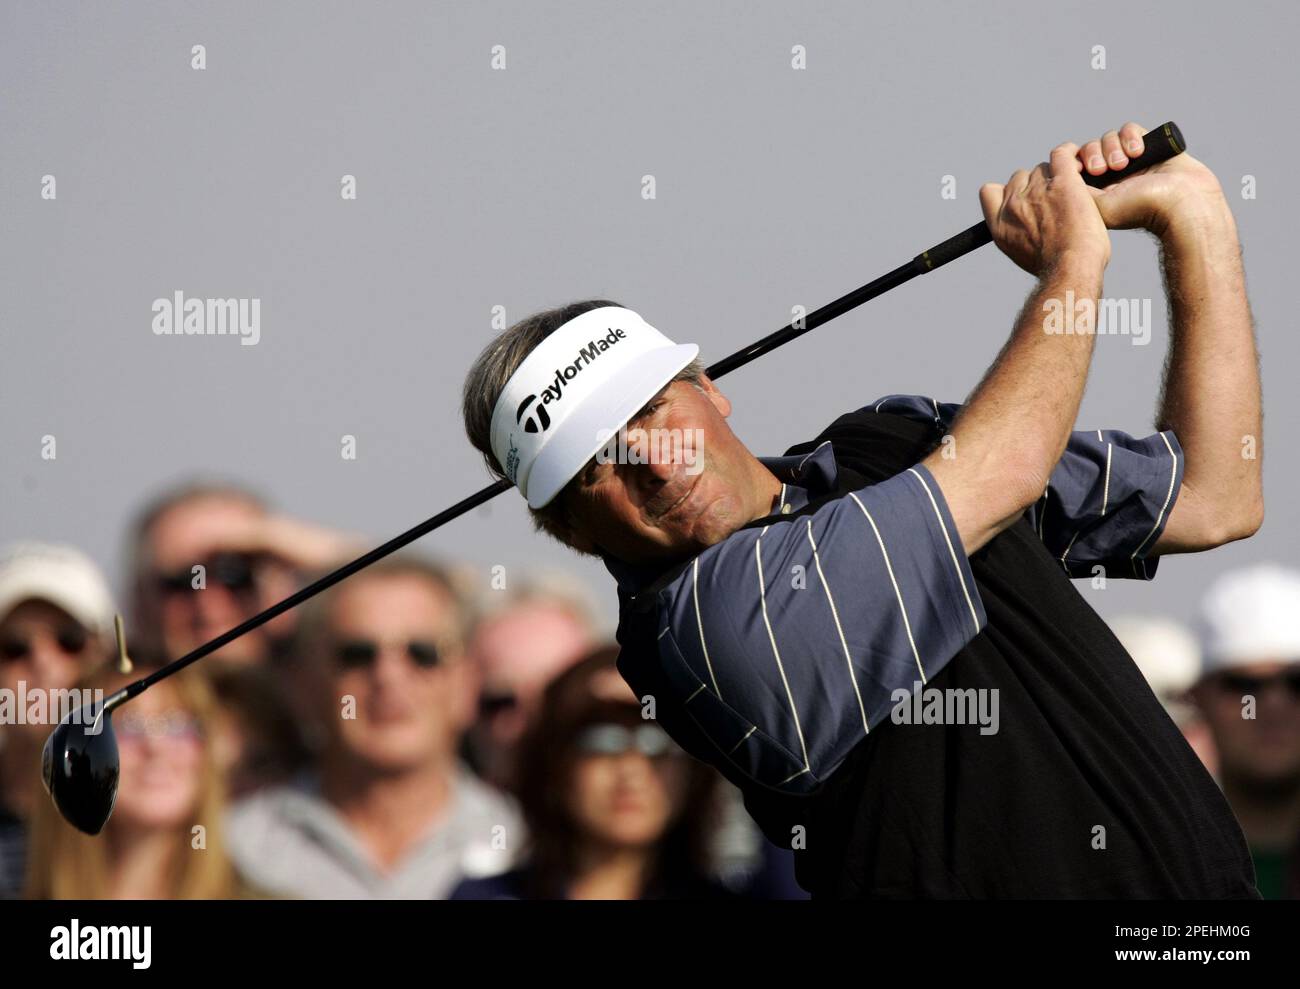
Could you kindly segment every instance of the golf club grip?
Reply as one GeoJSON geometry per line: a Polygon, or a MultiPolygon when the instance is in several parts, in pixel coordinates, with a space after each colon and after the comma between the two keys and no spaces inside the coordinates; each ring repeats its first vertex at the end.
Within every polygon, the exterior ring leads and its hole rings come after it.
{"type": "MultiPolygon", "coordinates": [[[[1108,171],[1096,176],[1086,172],[1081,173],[1085,184],[1097,188],[1104,188],[1136,172],[1171,158],[1186,151],[1186,144],[1177,125],[1171,121],[1152,129],[1143,136],[1144,148],[1142,155],[1131,159],[1125,169],[1108,171]]],[[[992,241],[992,235],[986,221],[980,222],[917,256],[913,263],[924,273],[939,267],[992,241]]]]}

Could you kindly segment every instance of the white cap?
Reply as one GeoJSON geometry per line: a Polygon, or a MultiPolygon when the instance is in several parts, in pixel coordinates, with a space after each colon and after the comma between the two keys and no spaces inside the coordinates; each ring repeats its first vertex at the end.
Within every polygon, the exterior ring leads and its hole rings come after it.
{"type": "Polygon", "coordinates": [[[1133,659],[1155,694],[1163,700],[1182,693],[1194,685],[1200,673],[1200,658],[1198,644],[1193,634],[1179,622],[1167,618],[1125,615],[1109,621],[1110,628],[1133,659]]]}
{"type": "Polygon", "coordinates": [[[677,345],[631,310],[611,306],[590,310],[563,324],[535,347],[505,385],[494,409],[490,443],[498,461],[534,509],[547,505],[599,450],[653,397],[699,354],[696,344],[677,345]]]}
{"type": "Polygon", "coordinates": [[[0,556],[0,620],[8,615],[15,606],[29,599],[46,601],[64,610],[91,632],[110,638],[113,634],[114,608],[110,591],[99,569],[89,557],[72,546],[32,542],[11,544],[0,556]]]}
{"type": "Polygon", "coordinates": [[[1199,624],[1206,675],[1224,668],[1266,661],[1300,661],[1300,572],[1269,562],[1223,574],[1212,583],[1202,602],[1199,624]]]}

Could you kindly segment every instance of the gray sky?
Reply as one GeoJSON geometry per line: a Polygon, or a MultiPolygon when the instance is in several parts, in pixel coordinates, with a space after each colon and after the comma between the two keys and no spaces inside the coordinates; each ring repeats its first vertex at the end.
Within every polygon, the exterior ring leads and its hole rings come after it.
{"type": "MultiPolygon", "coordinates": [[[[1256,538],[1205,554],[1165,559],[1154,582],[1075,583],[1103,615],[1150,609],[1186,619],[1208,581],[1221,570],[1261,559],[1298,561],[1297,459],[1285,409],[1300,350],[1283,265],[1292,256],[1297,216],[1294,182],[1297,6],[1291,2],[1236,5],[1038,2],[932,3],[273,3],[6,3],[0,6],[0,459],[0,542],[36,537],[80,544],[119,580],[123,528],[144,498],[198,472],[246,480],[288,512],[384,540],[490,483],[462,430],[457,407],[463,374],[490,336],[494,306],[511,322],[535,310],[585,297],[614,298],[712,363],[790,321],[792,306],[820,307],[980,219],[977,188],[1041,161],[1056,142],[1089,139],[1127,120],[1180,123],[1192,152],[1220,176],[1238,222],[1264,363],[1267,522],[1256,538]],[[261,299],[260,340],[154,335],[152,302],[175,294],[261,299]],[[356,176],[357,200],[340,199],[340,178],[356,176]],[[356,436],[356,460],[340,457],[342,435],[356,436]],[[192,46],[206,46],[206,70],[191,69],[192,46]],[[1255,176],[1257,199],[1241,199],[1242,176],[1255,176]],[[940,198],[942,176],[956,177],[956,199],[940,198]],[[1106,46],[1106,69],[1091,68],[1093,45],[1106,46]],[[44,435],[56,437],[57,459],[41,459],[44,435]],[[805,46],[807,69],[791,69],[793,46],[805,46]],[[42,176],[55,176],[57,199],[42,199],[42,176]],[[656,199],[642,199],[642,175],[655,176],[656,199]],[[505,46],[506,70],[491,68],[496,45],[505,46]]],[[[962,401],[1003,342],[1033,280],[990,246],[840,318],[723,380],[735,429],[757,455],[779,454],[846,412],[895,391],[962,401]]],[[[1106,296],[1154,299],[1151,343],[1102,335],[1078,425],[1150,434],[1167,334],[1154,241],[1142,232],[1115,232],[1106,296]]],[[[614,627],[615,593],[605,570],[532,533],[520,496],[512,492],[421,541],[424,551],[489,567],[560,566],[590,580],[614,627]]]]}

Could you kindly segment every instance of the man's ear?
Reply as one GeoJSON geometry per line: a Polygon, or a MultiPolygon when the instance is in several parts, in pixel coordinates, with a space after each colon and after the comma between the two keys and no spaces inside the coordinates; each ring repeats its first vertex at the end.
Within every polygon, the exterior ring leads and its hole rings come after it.
{"type": "Polygon", "coordinates": [[[728,398],[722,393],[708,376],[702,373],[698,381],[699,386],[706,396],[718,411],[721,416],[725,418],[729,416],[731,409],[731,404],[728,398]]]}

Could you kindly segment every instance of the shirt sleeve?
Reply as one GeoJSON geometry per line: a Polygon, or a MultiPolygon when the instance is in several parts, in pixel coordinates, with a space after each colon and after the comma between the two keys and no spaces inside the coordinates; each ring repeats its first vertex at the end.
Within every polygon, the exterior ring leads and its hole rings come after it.
{"type": "MultiPolygon", "coordinates": [[[[1051,474],[1043,496],[1025,513],[1031,526],[1070,577],[1093,577],[1099,566],[1105,576],[1149,580],[1155,576],[1160,557],[1149,555],[1165,527],[1183,481],[1184,455],[1172,429],[1139,438],[1118,430],[1084,430],[1071,433],[1065,452],[1051,474]]],[[[932,422],[941,433],[948,429],[961,406],[914,395],[890,395],[875,402],[872,409],[932,422]]]]}
{"type": "Polygon", "coordinates": [[[1184,456],[1172,429],[1139,439],[1119,430],[1093,430],[1072,432],[1065,452],[1052,473],[1043,496],[1028,512],[1028,520],[1070,577],[1091,577],[1100,566],[1105,576],[1148,580],[1154,578],[1160,557],[1149,555],[1164,529],[1182,483],[1184,456]]]}
{"type": "Polygon", "coordinates": [[[968,561],[942,493],[927,469],[919,464],[887,480],[828,501],[813,512],[738,531],[700,554],[658,597],[659,651],[666,682],[695,725],[745,778],[791,793],[814,790],[864,736],[888,720],[891,709],[934,675],[985,626],[987,618],[968,561]]]}

